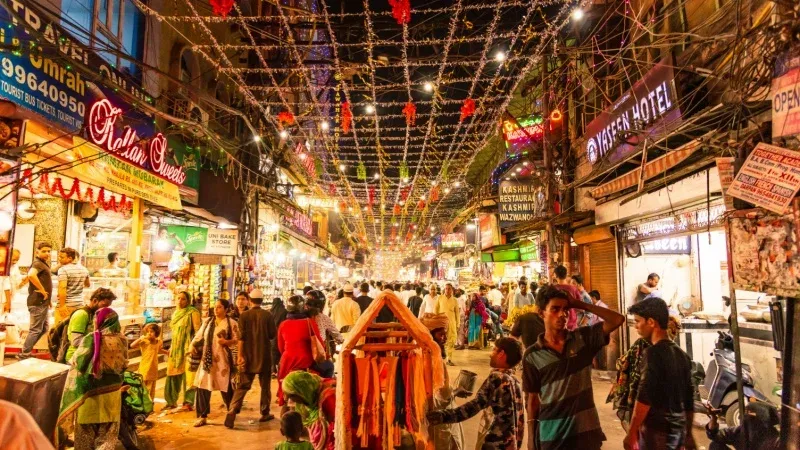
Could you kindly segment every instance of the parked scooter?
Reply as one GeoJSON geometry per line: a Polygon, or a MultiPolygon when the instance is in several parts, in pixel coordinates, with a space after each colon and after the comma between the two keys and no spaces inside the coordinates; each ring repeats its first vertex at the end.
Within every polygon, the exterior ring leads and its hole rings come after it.
{"type": "MultiPolygon", "coordinates": [[[[735,427],[741,425],[741,414],[739,407],[736,380],[736,373],[733,342],[733,336],[728,332],[718,331],[719,336],[716,342],[716,347],[713,353],[714,358],[704,372],[704,381],[699,386],[695,401],[695,412],[709,414],[709,408],[722,412],[729,427],[735,427]]],[[[743,395],[748,398],[752,397],[764,402],[770,403],[766,396],[754,388],[754,382],[749,364],[742,364],[743,395]]],[[[702,367],[698,363],[693,377],[698,378],[703,376],[702,367]]]]}

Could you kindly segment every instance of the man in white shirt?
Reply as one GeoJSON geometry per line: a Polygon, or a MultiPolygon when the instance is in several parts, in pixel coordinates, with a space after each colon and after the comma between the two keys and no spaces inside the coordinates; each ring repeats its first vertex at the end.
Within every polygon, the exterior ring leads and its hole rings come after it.
{"type": "Polygon", "coordinates": [[[68,247],[59,251],[58,255],[58,259],[60,266],[58,270],[58,301],[54,313],[55,325],[66,319],[76,310],[84,306],[83,293],[84,288],[90,287],[89,274],[88,270],[79,263],[77,251],[68,247]]]}
{"type": "Polygon", "coordinates": [[[422,318],[426,313],[431,314],[435,314],[435,310],[438,297],[439,294],[438,285],[434,284],[431,284],[429,293],[423,297],[423,301],[419,311],[419,318],[422,318]]]}
{"type": "Polygon", "coordinates": [[[405,304],[408,306],[408,302],[409,298],[415,295],[415,291],[412,288],[410,283],[406,283],[403,285],[403,289],[400,293],[400,298],[403,302],[405,304]]]}
{"type": "Polygon", "coordinates": [[[0,313],[11,313],[11,304],[15,295],[17,290],[21,288],[26,282],[19,269],[18,264],[20,257],[20,251],[12,248],[11,259],[8,275],[0,278],[0,285],[2,285],[3,294],[0,303],[3,303],[0,313]]]}
{"type": "Polygon", "coordinates": [[[331,316],[336,327],[340,332],[345,327],[352,327],[356,322],[361,314],[361,310],[359,306],[355,301],[353,297],[354,288],[351,283],[346,283],[343,288],[343,297],[335,302],[331,307],[331,316]]]}
{"type": "Polygon", "coordinates": [[[492,284],[489,291],[487,295],[490,304],[497,314],[502,310],[503,295],[501,291],[500,291],[495,284],[492,284]]]}

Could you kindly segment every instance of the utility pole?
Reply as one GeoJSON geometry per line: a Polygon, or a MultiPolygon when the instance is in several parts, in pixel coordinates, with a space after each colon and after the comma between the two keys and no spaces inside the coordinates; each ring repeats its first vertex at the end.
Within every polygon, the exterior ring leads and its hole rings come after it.
{"type": "Polygon", "coordinates": [[[549,59],[548,55],[543,55],[541,66],[543,133],[542,145],[544,166],[544,172],[546,211],[547,222],[546,223],[547,245],[547,274],[548,280],[552,278],[553,270],[556,262],[557,248],[553,223],[552,221],[554,208],[553,207],[554,196],[552,183],[553,179],[553,162],[552,147],[549,142],[550,138],[550,115],[549,92],[549,59]]]}

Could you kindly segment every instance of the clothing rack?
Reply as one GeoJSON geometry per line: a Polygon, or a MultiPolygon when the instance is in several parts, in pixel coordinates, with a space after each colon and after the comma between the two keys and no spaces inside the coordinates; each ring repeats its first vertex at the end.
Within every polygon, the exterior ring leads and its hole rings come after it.
{"type": "Polygon", "coordinates": [[[347,340],[343,345],[337,364],[337,371],[340,375],[337,384],[337,407],[335,429],[336,450],[352,450],[393,448],[400,443],[401,435],[407,432],[413,437],[417,450],[434,450],[433,436],[425,415],[433,404],[433,393],[444,385],[444,368],[438,344],[434,341],[429,332],[392,291],[385,291],[380,293],[354,325],[347,340]],[[383,306],[388,306],[398,321],[390,323],[374,323],[383,306]]]}

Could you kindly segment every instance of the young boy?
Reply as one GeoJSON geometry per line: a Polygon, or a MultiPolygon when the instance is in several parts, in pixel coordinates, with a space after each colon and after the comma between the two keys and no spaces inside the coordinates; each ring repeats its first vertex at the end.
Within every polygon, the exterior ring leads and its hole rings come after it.
{"type": "Polygon", "coordinates": [[[517,450],[522,448],[524,429],[524,416],[522,391],[520,383],[513,375],[514,367],[522,360],[522,348],[520,343],[512,338],[504,337],[496,340],[490,360],[492,371],[479,390],[474,399],[457,408],[428,412],[427,417],[431,425],[462,422],[474,416],[479,412],[490,407],[494,415],[493,421],[489,424],[485,416],[482,422],[483,428],[479,434],[476,449],[487,450],[517,450]]]}
{"type": "Polygon", "coordinates": [[[640,450],[664,449],[669,450],[683,448],[691,450],[696,447],[691,433],[694,410],[693,385],[691,379],[691,359],[678,345],[668,338],[667,330],[669,319],[668,306],[661,298],[649,297],[630,307],[628,311],[634,315],[636,328],[641,337],[649,341],[653,344],[644,350],[640,366],[641,378],[629,430],[624,442],[625,449],[632,449],[637,441],[640,450]]]}
{"type": "Polygon", "coordinates": [[[314,450],[310,442],[301,439],[304,428],[302,417],[298,412],[291,411],[284,414],[281,418],[281,434],[287,439],[276,444],[275,450],[314,450]]]}
{"type": "Polygon", "coordinates": [[[611,310],[583,302],[579,297],[564,291],[561,285],[549,286],[536,300],[546,331],[526,350],[523,360],[523,386],[527,396],[528,421],[534,442],[539,442],[542,450],[564,450],[568,449],[599,450],[606,438],[602,431],[598,414],[594,403],[591,376],[593,358],[602,347],[608,343],[610,333],[624,323],[625,317],[611,310]],[[603,322],[569,331],[567,323],[572,309],[589,312],[601,318],[603,322]]]}

